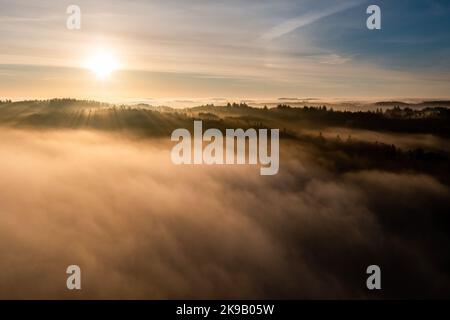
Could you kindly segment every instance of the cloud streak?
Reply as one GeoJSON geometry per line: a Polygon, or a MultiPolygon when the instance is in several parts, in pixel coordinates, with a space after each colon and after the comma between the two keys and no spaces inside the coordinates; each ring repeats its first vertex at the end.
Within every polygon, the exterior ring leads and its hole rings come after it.
{"type": "Polygon", "coordinates": [[[290,19],[272,28],[261,36],[261,40],[266,41],[271,41],[283,36],[298,29],[309,25],[319,20],[330,16],[349,9],[361,4],[361,2],[351,1],[336,5],[320,11],[312,11],[299,16],[295,18],[290,19]]]}

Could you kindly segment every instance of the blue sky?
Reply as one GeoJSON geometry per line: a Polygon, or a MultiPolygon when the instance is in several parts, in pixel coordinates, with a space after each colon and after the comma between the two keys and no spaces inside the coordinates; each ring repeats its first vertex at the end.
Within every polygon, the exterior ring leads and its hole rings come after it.
{"type": "Polygon", "coordinates": [[[20,0],[12,1],[0,0],[0,96],[12,98],[66,96],[81,98],[127,99],[150,97],[163,98],[185,98],[220,97],[246,99],[264,99],[282,97],[338,97],[359,98],[400,97],[447,98],[450,91],[450,1],[436,0],[399,0],[395,1],[335,0],[271,0],[209,0],[59,1],[52,0],[30,1],[20,0]],[[117,57],[121,68],[106,81],[98,81],[84,67],[84,61],[97,50],[106,50],[117,57]],[[82,11],[82,29],[75,31],[65,29],[66,7],[70,4],[78,4],[82,11]],[[373,31],[366,29],[366,7],[374,3],[381,7],[382,29],[373,31]]]}
{"type": "Polygon", "coordinates": [[[420,0],[408,1],[377,1],[382,10],[382,30],[368,34],[364,25],[359,22],[357,17],[360,15],[361,7],[356,7],[341,14],[332,16],[324,23],[318,23],[314,26],[310,26],[311,37],[317,40],[320,46],[326,47],[344,54],[356,54],[362,59],[370,60],[384,65],[390,68],[408,69],[413,68],[430,68],[439,70],[443,67],[449,72],[450,26],[450,1],[437,0],[427,1],[420,0]],[[345,27],[334,30],[338,25],[345,27]]]}

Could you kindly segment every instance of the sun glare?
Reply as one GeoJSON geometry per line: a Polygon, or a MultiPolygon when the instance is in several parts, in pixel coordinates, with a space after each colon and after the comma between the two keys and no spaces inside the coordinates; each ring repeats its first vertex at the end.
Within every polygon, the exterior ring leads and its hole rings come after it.
{"type": "Polygon", "coordinates": [[[99,79],[105,79],[114,71],[118,69],[118,64],[116,60],[112,54],[108,52],[101,52],[92,56],[89,60],[87,64],[87,68],[91,71],[96,74],[99,79]]]}

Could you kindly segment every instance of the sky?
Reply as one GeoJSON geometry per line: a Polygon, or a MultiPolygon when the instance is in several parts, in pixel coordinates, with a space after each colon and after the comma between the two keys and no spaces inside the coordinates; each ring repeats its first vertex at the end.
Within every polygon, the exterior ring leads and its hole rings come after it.
{"type": "Polygon", "coordinates": [[[66,97],[122,102],[150,102],[164,99],[184,102],[198,99],[227,100],[294,98],[450,98],[450,2],[443,0],[401,0],[397,1],[335,0],[189,0],[112,0],[108,1],[0,0],[0,98],[15,99],[66,97]],[[100,80],[85,64],[101,51],[114,57],[118,68],[106,78],[100,80]],[[370,30],[366,28],[367,8],[371,3],[381,7],[381,30],[370,30]],[[67,6],[77,4],[81,10],[81,30],[70,30],[66,28],[67,6]]]}

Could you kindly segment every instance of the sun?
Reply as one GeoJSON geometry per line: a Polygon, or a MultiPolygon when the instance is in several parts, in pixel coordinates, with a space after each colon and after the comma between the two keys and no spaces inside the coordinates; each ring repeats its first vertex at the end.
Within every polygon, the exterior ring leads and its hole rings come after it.
{"type": "Polygon", "coordinates": [[[99,79],[104,80],[113,72],[118,69],[118,65],[117,61],[111,52],[104,51],[106,52],[99,52],[93,55],[88,61],[86,65],[87,69],[93,72],[99,79]]]}

